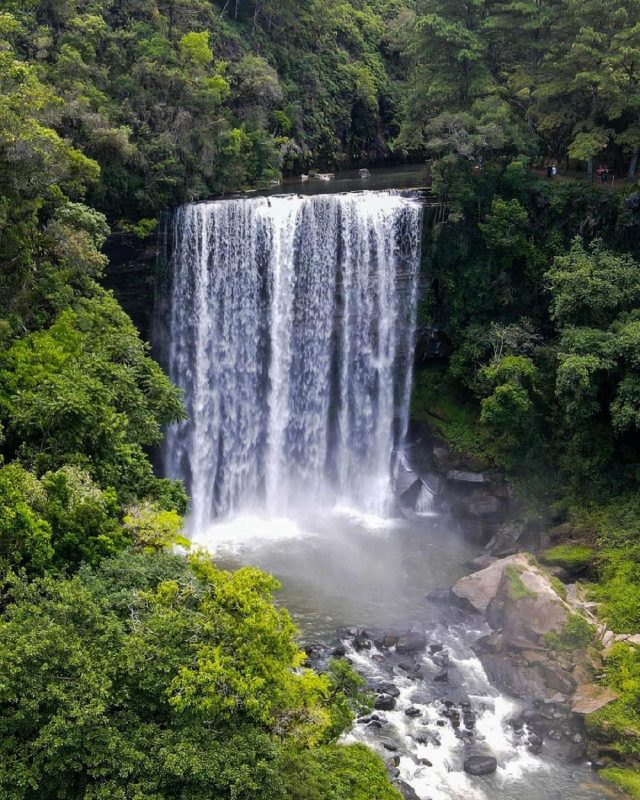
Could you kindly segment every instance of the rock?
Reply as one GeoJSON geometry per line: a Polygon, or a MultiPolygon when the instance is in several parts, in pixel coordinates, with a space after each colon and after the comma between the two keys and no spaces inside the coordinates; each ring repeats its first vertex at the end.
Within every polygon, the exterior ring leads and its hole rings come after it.
{"type": "Polygon", "coordinates": [[[561,692],[563,694],[568,695],[573,692],[575,685],[569,674],[565,671],[548,663],[541,663],[537,668],[547,687],[555,691],[561,692]]]}
{"type": "Polygon", "coordinates": [[[390,711],[394,709],[396,704],[396,699],[390,695],[382,694],[376,697],[374,704],[374,708],[377,710],[390,711]]]}
{"type": "Polygon", "coordinates": [[[394,752],[399,749],[398,744],[394,740],[388,739],[380,739],[381,743],[384,748],[389,751],[394,752]]]}
{"type": "Polygon", "coordinates": [[[415,653],[425,650],[427,643],[426,636],[422,633],[410,631],[399,636],[396,645],[396,651],[399,653],[415,653]]]}
{"type": "Polygon", "coordinates": [[[407,509],[405,510],[415,511],[418,500],[422,492],[423,486],[422,480],[418,478],[408,489],[400,494],[398,498],[401,509],[407,509]]]}
{"type": "Polygon", "coordinates": [[[346,648],[342,645],[338,645],[331,651],[331,655],[335,657],[344,657],[346,654],[346,648]]]}
{"type": "Polygon", "coordinates": [[[432,590],[426,595],[426,599],[435,603],[451,603],[455,599],[452,594],[452,590],[449,588],[437,588],[432,590]]]}
{"type": "Polygon", "coordinates": [[[432,453],[433,462],[436,468],[442,471],[449,471],[453,464],[453,458],[451,452],[447,447],[438,444],[433,446],[432,453]]]}
{"type": "Polygon", "coordinates": [[[517,554],[499,560],[482,570],[460,580],[451,588],[454,595],[468,603],[478,611],[486,613],[488,622],[494,630],[501,628],[505,643],[521,647],[528,641],[536,645],[540,638],[551,632],[561,633],[571,612],[570,607],[556,592],[548,576],[524,554],[517,554]]]}
{"type": "Polygon", "coordinates": [[[548,694],[548,690],[542,678],[535,668],[516,665],[509,656],[499,653],[480,652],[479,656],[490,680],[499,690],[512,696],[527,700],[538,700],[543,698],[548,694]]]}
{"type": "Polygon", "coordinates": [[[421,716],[421,710],[414,706],[411,706],[404,711],[405,715],[411,718],[415,718],[421,716]]]}
{"type": "Polygon", "coordinates": [[[465,758],[464,763],[464,771],[471,775],[478,776],[486,775],[494,773],[497,768],[497,761],[495,757],[486,755],[470,755],[465,758]]]}
{"type": "Polygon", "coordinates": [[[485,554],[472,559],[468,562],[468,566],[476,571],[484,569],[492,564],[498,560],[496,556],[485,554]]]}
{"type": "Polygon", "coordinates": [[[432,701],[432,696],[425,690],[421,689],[417,689],[411,693],[409,698],[410,702],[419,704],[423,705],[427,705],[432,701]]]}
{"type": "Polygon", "coordinates": [[[531,733],[527,739],[527,749],[534,754],[538,754],[542,751],[543,745],[543,738],[535,733],[531,733]]]}
{"type": "Polygon", "coordinates": [[[434,681],[439,682],[448,682],[449,678],[448,679],[448,674],[446,670],[443,670],[434,676],[434,681]]]}
{"type": "Polygon", "coordinates": [[[585,715],[595,712],[617,699],[618,695],[610,689],[589,682],[578,687],[573,696],[571,705],[571,709],[574,714],[585,715]]]}
{"type": "Polygon", "coordinates": [[[502,653],[505,648],[504,638],[500,632],[495,632],[478,640],[475,648],[478,652],[497,653],[502,653]]]}
{"type": "Polygon", "coordinates": [[[374,691],[380,694],[385,694],[390,696],[396,698],[400,695],[400,691],[396,685],[390,682],[382,682],[374,684],[373,688],[374,691]]]}
{"type": "Polygon", "coordinates": [[[574,666],[571,672],[572,678],[578,686],[592,682],[592,672],[582,664],[579,663],[574,666]]]}
{"type": "Polygon", "coordinates": [[[453,482],[467,484],[490,484],[490,479],[483,473],[464,470],[449,470],[447,473],[447,479],[453,482]]]}
{"type": "Polygon", "coordinates": [[[399,778],[400,774],[400,769],[396,767],[387,767],[387,775],[388,773],[390,779],[395,779],[399,778]]]}
{"type": "Polygon", "coordinates": [[[444,647],[444,645],[439,643],[433,643],[429,645],[429,651],[432,655],[434,654],[442,651],[444,647]]]}
{"type": "Polygon", "coordinates": [[[437,732],[428,730],[422,730],[414,734],[411,734],[411,737],[416,743],[424,745],[432,745],[435,747],[441,746],[441,737],[437,732]]]}
{"type": "Polygon", "coordinates": [[[392,783],[398,790],[404,799],[405,800],[421,800],[413,788],[408,784],[402,780],[397,779],[392,783]]]}
{"type": "Polygon", "coordinates": [[[486,495],[468,503],[466,511],[469,516],[482,518],[487,517],[493,517],[500,513],[502,506],[500,499],[492,495],[486,495]]]}
{"type": "Polygon", "coordinates": [[[402,455],[397,455],[393,469],[393,485],[395,496],[400,496],[411,488],[416,482],[420,482],[419,476],[407,463],[405,459],[402,455]]]}
{"type": "Polygon", "coordinates": [[[485,548],[490,555],[496,557],[505,557],[517,553],[520,548],[520,541],[523,536],[525,528],[523,524],[513,523],[508,523],[501,526],[485,548]]]}
{"type": "Polygon", "coordinates": [[[451,589],[454,596],[469,603],[471,607],[480,612],[484,613],[497,594],[504,573],[507,566],[506,562],[511,559],[502,559],[481,570],[459,580],[451,589]]]}
{"type": "Polygon", "coordinates": [[[364,633],[359,633],[353,640],[353,645],[355,650],[371,649],[372,644],[370,640],[364,633]]]}

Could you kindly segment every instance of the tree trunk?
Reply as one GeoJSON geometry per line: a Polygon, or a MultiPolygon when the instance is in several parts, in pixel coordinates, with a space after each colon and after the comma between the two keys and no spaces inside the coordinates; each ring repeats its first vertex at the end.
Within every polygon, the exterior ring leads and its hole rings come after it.
{"type": "Polygon", "coordinates": [[[635,148],[635,150],[632,156],[629,168],[628,175],[629,179],[632,180],[634,179],[638,168],[638,162],[640,155],[640,146],[635,148]]]}
{"type": "Polygon", "coordinates": [[[592,181],[593,179],[593,156],[590,155],[587,160],[587,171],[589,180],[592,181]]]}

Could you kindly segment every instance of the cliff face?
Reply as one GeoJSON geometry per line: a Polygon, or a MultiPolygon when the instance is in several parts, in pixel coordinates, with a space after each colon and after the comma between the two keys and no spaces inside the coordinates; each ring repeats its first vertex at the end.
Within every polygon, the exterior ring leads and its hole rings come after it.
{"type": "Polygon", "coordinates": [[[105,288],[113,291],[117,299],[132,319],[145,341],[150,339],[155,287],[155,269],[157,246],[157,237],[154,235],[142,241],[131,235],[118,233],[110,236],[103,250],[110,261],[102,282],[105,288]]]}

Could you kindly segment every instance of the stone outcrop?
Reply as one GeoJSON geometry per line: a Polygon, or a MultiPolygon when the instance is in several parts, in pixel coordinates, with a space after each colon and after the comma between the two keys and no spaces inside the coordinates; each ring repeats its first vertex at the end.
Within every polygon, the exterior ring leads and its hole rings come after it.
{"type": "Polygon", "coordinates": [[[537,644],[541,638],[550,633],[561,633],[571,613],[570,607],[556,592],[549,577],[524,554],[517,554],[495,561],[485,568],[462,579],[453,586],[452,591],[460,600],[464,600],[474,609],[485,614],[492,628],[501,630],[505,643],[519,646],[527,641],[537,644]]]}
{"type": "Polygon", "coordinates": [[[618,695],[610,689],[593,683],[587,683],[578,687],[573,696],[572,700],[571,709],[573,713],[581,715],[586,715],[599,710],[617,699],[618,695]]]}

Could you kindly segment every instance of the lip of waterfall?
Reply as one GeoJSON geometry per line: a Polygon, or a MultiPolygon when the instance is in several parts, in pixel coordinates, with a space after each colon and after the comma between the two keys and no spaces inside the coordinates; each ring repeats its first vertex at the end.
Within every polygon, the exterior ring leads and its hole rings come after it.
{"type": "Polygon", "coordinates": [[[366,191],[356,193],[225,200],[184,206],[174,214],[169,236],[170,285],[167,300],[157,306],[165,339],[159,343],[171,377],[183,390],[188,420],[168,429],[163,455],[165,475],[184,480],[192,500],[189,528],[194,532],[205,529],[214,519],[253,509],[279,516],[303,504],[320,506],[339,501],[379,513],[390,510],[392,501],[388,471],[390,452],[405,436],[411,385],[422,212],[420,194],[403,191],[366,191]]]}

